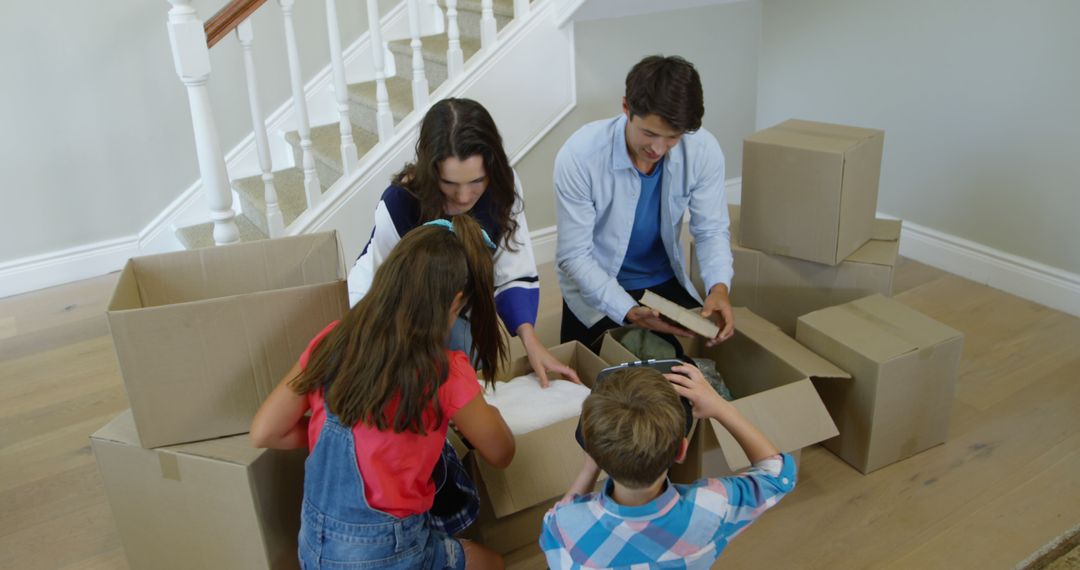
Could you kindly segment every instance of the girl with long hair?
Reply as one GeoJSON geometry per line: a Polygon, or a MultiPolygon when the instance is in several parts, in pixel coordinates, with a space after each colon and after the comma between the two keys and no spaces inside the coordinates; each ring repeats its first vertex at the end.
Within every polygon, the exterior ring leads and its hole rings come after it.
{"type": "MultiPolygon", "coordinates": [[[[497,245],[494,261],[494,299],[498,313],[509,332],[521,339],[531,365],[544,387],[548,386],[548,372],[555,372],[572,381],[579,382],[575,372],[552,356],[538,339],[535,328],[539,299],[539,280],[525,217],[520,186],[504,150],[501,137],[491,116],[481,104],[473,100],[449,98],[436,102],[423,118],[416,147],[416,159],[393,177],[392,183],[384,192],[376,209],[372,235],[349,275],[350,302],[355,303],[369,292],[372,277],[402,236],[420,224],[454,215],[470,215],[485,229],[497,245]]],[[[451,339],[451,347],[458,348],[468,347],[467,328],[462,322],[457,325],[451,339]]]]}
{"type": "Polygon", "coordinates": [[[380,266],[366,295],[338,322],[334,322],[313,339],[299,360],[259,409],[252,423],[251,436],[256,447],[308,448],[298,554],[304,569],[329,567],[430,568],[500,567],[501,557],[481,545],[451,536],[460,529],[430,513],[436,492],[464,470],[446,439],[449,422],[472,444],[482,459],[497,467],[507,467],[515,452],[514,439],[497,409],[487,404],[468,355],[446,348],[451,327],[463,309],[471,311],[472,352],[490,380],[506,359],[506,343],[498,328],[494,294],[491,240],[470,216],[454,216],[451,222],[440,220],[409,231],[380,266]]]}

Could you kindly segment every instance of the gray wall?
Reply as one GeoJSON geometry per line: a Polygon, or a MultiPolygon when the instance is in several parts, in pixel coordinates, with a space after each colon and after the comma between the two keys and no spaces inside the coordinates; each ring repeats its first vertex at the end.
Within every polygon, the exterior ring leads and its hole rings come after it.
{"type": "Polygon", "coordinates": [[[577,106],[515,166],[525,189],[526,208],[530,230],[555,225],[552,171],[555,156],[565,140],[584,123],[620,114],[626,72],[642,57],[653,54],[680,55],[694,63],[702,77],[705,100],[704,127],[718,138],[727,160],[727,178],[738,177],[741,171],[741,139],[754,131],[757,61],[761,12],[760,1],[744,2],[608,20],[575,22],[577,106]]]}
{"type": "MultiPolygon", "coordinates": [[[[47,2],[6,2],[0,22],[0,67],[5,73],[4,86],[0,91],[0,122],[7,135],[0,138],[3,222],[0,244],[0,262],[133,234],[138,233],[199,177],[186,91],[174,71],[166,26],[169,4],[163,0],[110,0],[104,3],[81,0],[51,0],[47,2]]],[[[233,34],[211,49],[211,94],[223,149],[227,152],[251,131],[241,54],[233,34]]],[[[268,2],[254,15],[255,48],[263,111],[269,114],[290,97],[281,13],[276,2],[268,2]]],[[[295,18],[305,82],[329,62],[324,2],[297,1],[295,18]]],[[[339,2],[339,16],[346,45],[368,28],[363,2],[339,2]]],[[[195,0],[194,5],[204,20],[227,2],[223,0],[195,0]]]]}
{"type": "Polygon", "coordinates": [[[764,0],[757,106],[758,128],[793,117],[880,128],[886,131],[879,209],[918,224],[1073,272],[1080,272],[1080,96],[1080,32],[1080,3],[1072,0],[986,0],[979,2],[928,0],[764,0]]]}

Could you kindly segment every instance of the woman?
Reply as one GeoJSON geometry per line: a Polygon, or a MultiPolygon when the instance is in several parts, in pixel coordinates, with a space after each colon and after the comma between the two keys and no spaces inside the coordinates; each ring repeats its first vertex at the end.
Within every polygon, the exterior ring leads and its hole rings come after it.
{"type": "MultiPolygon", "coordinates": [[[[548,385],[548,372],[555,372],[570,380],[580,383],[575,372],[552,356],[537,338],[535,327],[539,298],[538,276],[526,222],[520,188],[502,145],[502,140],[491,116],[483,106],[473,100],[449,98],[435,103],[423,118],[416,147],[416,161],[398,173],[383,194],[376,210],[372,235],[349,275],[350,304],[354,304],[368,292],[375,271],[398,241],[410,230],[431,220],[467,213],[481,224],[497,245],[494,261],[495,302],[499,315],[509,332],[521,339],[531,365],[544,387],[548,385]]],[[[460,321],[451,335],[450,348],[469,350],[468,327],[460,321]]]]}

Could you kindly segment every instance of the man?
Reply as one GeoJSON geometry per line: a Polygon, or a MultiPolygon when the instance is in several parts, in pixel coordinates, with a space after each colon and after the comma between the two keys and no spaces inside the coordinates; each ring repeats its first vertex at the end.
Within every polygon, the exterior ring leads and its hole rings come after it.
{"type": "Polygon", "coordinates": [[[648,56],[636,64],[627,76],[621,116],[584,125],[563,146],[556,159],[554,177],[558,224],[557,271],[564,300],[561,335],[563,342],[577,340],[591,347],[604,331],[629,323],[653,330],[678,345],[670,335],[691,336],[691,332],[661,319],[659,313],[636,303],[647,288],[685,307],[703,306],[702,315],[715,320],[722,330],[706,343],[711,346],[732,336],[734,323],[728,294],[733,273],[728,214],[724,192],[725,173],[723,153],[714,137],[700,126],[704,112],[701,79],[692,64],[679,57],[648,56]],[[707,296],[703,301],[691,283],[679,240],[679,231],[687,210],[707,296]]]}

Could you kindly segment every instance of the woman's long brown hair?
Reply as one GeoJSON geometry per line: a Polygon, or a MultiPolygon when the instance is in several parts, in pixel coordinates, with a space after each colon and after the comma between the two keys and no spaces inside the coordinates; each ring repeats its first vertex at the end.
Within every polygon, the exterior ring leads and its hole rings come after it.
{"type": "Polygon", "coordinates": [[[381,430],[423,433],[440,425],[443,420],[437,394],[449,371],[446,347],[450,328],[450,309],[457,292],[462,292],[469,310],[475,357],[490,380],[507,356],[507,345],[499,327],[494,298],[492,251],[486,246],[478,223],[466,214],[452,218],[454,232],[442,226],[420,226],[407,233],[376,271],[370,291],[314,349],[307,366],[290,385],[297,394],[305,394],[326,387],[325,403],[344,425],[353,426],[361,422],[381,430]],[[425,414],[434,407],[434,423],[425,414]],[[400,397],[395,412],[391,406],[400,397]]]}
{"type": "Polygon", "coordinates": [[[503,146],[502,139],[492,117],[481,104],[473,100],[461,98],[448,98],[436,102],[423,117],[416,146],[416,162],[405,166],[394,178],[393,183],[406,189],[419,200],[420,208],[420,223],[444,217],[446,196],[440,191],[439,164],[449,158],[464,160],[477,155],[481,156],[488,181],[487,190],[492,207],[491,215],[498,227],[499,237],[491,236],[507,249],[515,252],[514,240],[518,225],[512,215],[516,197],[513,172],[503,146]]]}

